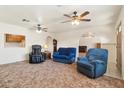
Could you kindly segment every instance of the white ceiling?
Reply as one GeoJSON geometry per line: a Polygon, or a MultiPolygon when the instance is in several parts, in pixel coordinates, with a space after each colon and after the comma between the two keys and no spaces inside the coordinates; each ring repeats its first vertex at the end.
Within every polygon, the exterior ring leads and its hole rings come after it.
{"type": "Polygon", "coordinates": [[[122,6],[112,5],[104,5],[106,6],[100,5],[102,6],[94,5],[80,5],[76,6],[74,5],[70,6],[63,5],[65,6],[57,5],[36,5],[16,6],[18,5],[14,6],[10,5],[12,6],[0,6],[0,22],[2,22],[6,23],[20,26],[25,27],[29,29],[30,28],[38,23],[39,23],[47,27],[49,32],[59,32],[73,30],[73,28],[77,28],[78,29],[88,27],[97,26],[106,25],[115,24],[117,18],[119,13],[122,6]],[[61,22],[69,19],[63,16],[64,13],[68,14],[72,14],[75,10],[77,11],[79,15],[85,11],[89,11],[91,13],[85,17],[91,19],[91,22],[81,22],[80,25],[76,26],[72,26],[71,23],[61,23],[61,22]],[[23,17],[31,21],[28,23],[22,22],[23,17]]]}

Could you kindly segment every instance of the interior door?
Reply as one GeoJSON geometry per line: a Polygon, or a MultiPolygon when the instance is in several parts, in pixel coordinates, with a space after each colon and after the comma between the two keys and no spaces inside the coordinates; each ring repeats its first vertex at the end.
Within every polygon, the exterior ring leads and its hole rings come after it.
{"type": "Polygon", "coordinates": [[[117,49],[117,67],[122,73],[122,31],[121,24],[120,24],[117,30],[118,30],[117,33],[117,47],[116,45],[117,49]]]}

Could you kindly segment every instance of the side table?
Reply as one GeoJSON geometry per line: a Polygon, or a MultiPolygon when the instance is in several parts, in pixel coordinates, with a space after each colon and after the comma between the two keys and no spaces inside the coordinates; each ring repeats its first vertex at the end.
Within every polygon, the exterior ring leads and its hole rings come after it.
{"type": "Polygon", "coordinates": [[[45,51],[44,53],[45,61],[47,59],[51,59],[51,53],[49,51],[45,51]]]}

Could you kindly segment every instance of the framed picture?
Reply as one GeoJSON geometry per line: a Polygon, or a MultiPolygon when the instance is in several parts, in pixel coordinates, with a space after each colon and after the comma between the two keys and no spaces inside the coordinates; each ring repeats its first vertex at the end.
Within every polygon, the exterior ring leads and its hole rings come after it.
{"type": "Polygon", "coordinates": [[[25,36],[24,35],[20,35],[10,34],[5,34],[5,42],[4,46],[7,47],[25,47],[25,36]]]}

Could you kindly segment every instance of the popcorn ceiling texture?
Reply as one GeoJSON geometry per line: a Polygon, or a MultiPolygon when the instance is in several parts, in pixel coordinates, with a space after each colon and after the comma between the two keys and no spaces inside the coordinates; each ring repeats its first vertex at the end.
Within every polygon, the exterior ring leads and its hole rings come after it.
{"type": "Polygon", "coordinates": [[[38,64],[29,64],[29,63],[25,61],[26,62],[19,62],[8,64],[0,65],[0,87],[7,88],[7,87],[14,88],[78,88],[89,87],[87,88],[94,87],[92,88],[99,87],[97,88],[101,87],[103,88],[110,87],[108,88],[117,87],[124,87],[124,81],[106,76],[105,75],[99,78],[95,79],[91,79],[82,74],[78,72],[77,72],[76,68],[76,64],[75,63],[71,64],[66,64],[55,62],[54,62],[51,60],[46,60],[45,62],[38,64]]]}

